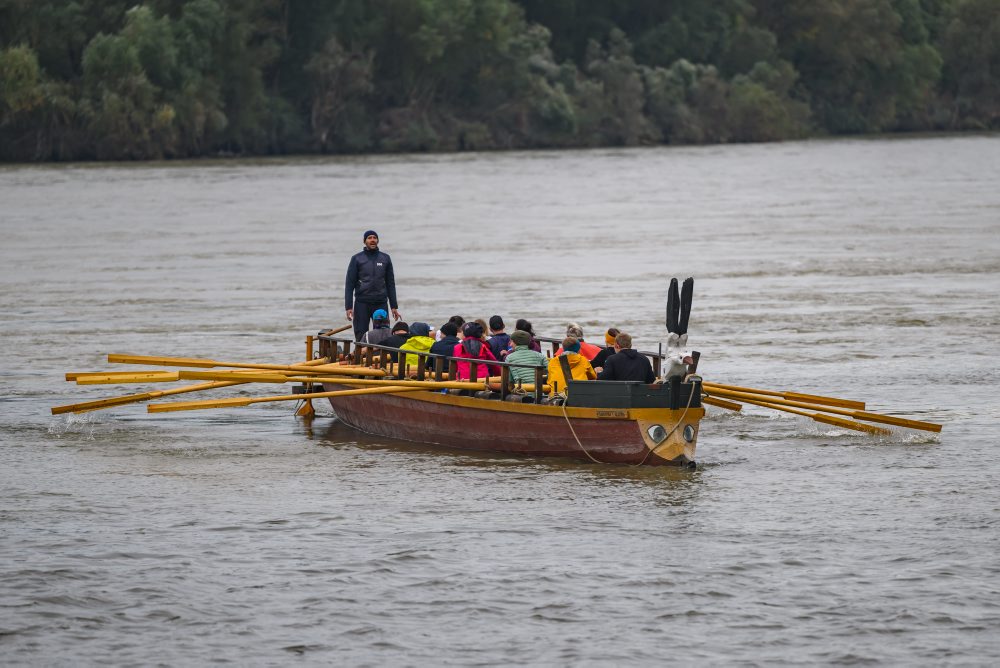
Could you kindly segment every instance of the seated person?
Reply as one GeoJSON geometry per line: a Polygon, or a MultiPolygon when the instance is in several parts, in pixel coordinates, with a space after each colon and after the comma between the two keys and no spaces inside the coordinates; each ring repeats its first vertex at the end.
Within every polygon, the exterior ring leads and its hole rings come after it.
{"type": "MultiPolygon", "coordinates": [[[[507,355],[504,361],[514,364],[525,364],[534,367],[545,367],[547,362],[546,356],[530,348],[532,337],[527,331],[515,330],[510,336],[511,340],[514,345],[514,350],[507,355]]],[[[511,382],[515,384],[535,383],[535,374],[533,368],[512,366],[509,370],[511,382]]]]}
{"type": "Polygon", "coordinates": [[[615,338],[621,331],[613,327],[608,329],[604,336],[606,347],[602,348],[600,352],[591,360],[591,364],[595,371],[599,373],[603,367],[606,359],[616,353],[614,346],[615,338]]]}
{"type": "MultiPolygon", "coordinates": [[[[578,352],[589,361],[596,357],[601,350],[600,346],[585,342],[583,338],[583,330],[577,323],[569,323],[566,329],[566,336],[574,338],[579,342],[580,348],[578,352]]],[[[555,352],[555,356],[561,355],[564,349],[561,347],[555,352]]]]}
{"type": "Polygon", "coordinates": [[[502,361],[509,352],[511,338],[505,331],[505,324],[500,315],[493,315],[489,321],[489,327],[491,334],[488,341],[495,358],[502,361]]]}
{"type": "Polygon", "coordinates": [[[458,327],[455,322],[450,320],[440,327],[438,340],[431,347],[430,352],[436,356],[445,357],[452,356],[454,348],[461,341],[458,337],[458,327]]]}
{"type": "MultiPolygon", "coordinates": [[[[398,347],[403,350],[413,350],[421,352],[429,352],[435,341],[430,335],[430,328],[428,324],[423,322],[414,322],[409,328],[409,337],[403,344],[398,347]]],[[[415,372],[418,365],[418,355],[414,354],[406,354],[404,362],[404,370],[408,366],[411,372],[415,372]]],[[[424,365],[428,367],[426,359],[424,365]]]]}
{"type": "MultiPolygon", "coordinates": [[[[479,323],[474,321],[465,324],[463,329],[464,337],[462,341],[453,348],[452,356],[460,358],[493,361],[497,361],[493,355],[487,342],[483,339],[484,329],[479,323]]],[[[477,379],[500,374],[500,368],[494,365],[482,364],[477,364],[477,379]]],[[[468,362],[458,361],[457,366],[457,380],[470,380],[471,370],[472,365],[468,362]]]]}
{"type": "MultiPolygon", "coordinates": [[[[457,338],[460,338],[460,332],[465,323],[463,316],[455,315],[450,317],[448,322],[454,324],[456,331],[453,335],[457,338]]],[[[439,328],[436,334],[437,341],[440,341],[444,338],[443,329],[439,328]]],[[[451,349],[449,349],[449,356],[451,349]]]]}
{"type": "MultiPolygon", "coordinates": [[[[398,321],[391,327],[392,334],[381,342],[381,345],[394,348],[398,348],[402,346],[409,337],[409,325],[403,321],[398,321]]],[[[389,356],[390,361],[395,362],[397,355],[395,352],[384,353],[389,356]]]]}
{"type": "Polygon", "coordinates": [[[598,376],[598,380],[629,381],[639,381],[650,384],[656,380],[649,360],[643,355],[632,349],[632,340],[629,334],[622,332],[615,337],[614,347],[617,352],[606,360],[603,370],[598,376]]]}
{"type": "Polygon", "coordinates": [[[393,333],[390,328],[389,318],[387,312],[383,309],[378,309],[372,314],[373,324],[373,328],[364,334],[359,341],[362,343],[380,344],[393,333]]]}
{"type": "Polygon", "coordinates": [[[517,319],[515,329],[526,331],[531,336],[531,340],[529,344],[529,348],[537,352],[541,352],[541,347],[539,342],[538,342],[531,322],[524,319],[517,319]]]}
{"type": "MultiPolygon", "coordinates": [[[[574,336],[567,336],[563,341],[560,350],[564,351],[561,356],[566,356],[570,366],[572,380],[595,380],[597,376],[590,363],[580,352],[580,343],[574,336]]],[[[548,382],[550,386],[550,396],[566,392],[567,386],[559,360],[560,355],[548,360],[548,382]]]]}

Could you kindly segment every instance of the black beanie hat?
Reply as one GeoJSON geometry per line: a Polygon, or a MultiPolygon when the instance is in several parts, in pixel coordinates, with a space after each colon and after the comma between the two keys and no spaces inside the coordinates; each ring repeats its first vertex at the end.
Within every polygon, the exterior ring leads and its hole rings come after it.
{"type": "Polygon", "coordinates": [[[367,239],[368,237],[369,236],[374,235],[377,239],[379,235],[373,230],[367,230],[366,232],[365,230],[363,237],[363,241],[367,239]]]}

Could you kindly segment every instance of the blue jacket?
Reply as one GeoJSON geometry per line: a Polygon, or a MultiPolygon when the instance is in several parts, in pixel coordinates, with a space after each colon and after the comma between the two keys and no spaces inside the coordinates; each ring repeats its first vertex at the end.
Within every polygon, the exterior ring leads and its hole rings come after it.
{"type": "Polygon", "coordinates": [[[623,349],[622,351],[607,358],[602,371],[598,376],[598,380],[639,381],[649,384],[655,381],[655,376],[650,363],[648,359],[633,349],[623,349]]]}
{"type": "Polygon", "coordinates": [[[378,250],[371,251],[366,248],[352,257],[348,266],[345,284],[345,310],[353,308],[355,300],[373,304],[383,304],[388,300],[391,309],[398,309],[393,269],[389,255],[378,250]]]}
{"type": "Polygon", "coordinates": [[[453,336],[444,336],[441,340],[434,343],[431,347],[429,352],[433,354],[445,357],[452,356],[454,348],[460,342],[458,338],[453,336]]]}
{"type": "Polygon", "coordinates": [[[506,352],[511,340],[509,335],[505,333],[498,334],[494,334],[488,341],[490,348],[497,360],[502,360],[506,352]]]}

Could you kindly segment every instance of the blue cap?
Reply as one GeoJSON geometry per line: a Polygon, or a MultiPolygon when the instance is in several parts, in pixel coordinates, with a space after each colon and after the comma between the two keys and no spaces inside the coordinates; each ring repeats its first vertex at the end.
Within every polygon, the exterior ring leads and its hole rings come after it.
{"type": "Polygon", "coordinates": [[[372,316],[373,320],[388,320],[388,316],[387,312],[383,309],[379,309],[374,312],[372,316]]]}

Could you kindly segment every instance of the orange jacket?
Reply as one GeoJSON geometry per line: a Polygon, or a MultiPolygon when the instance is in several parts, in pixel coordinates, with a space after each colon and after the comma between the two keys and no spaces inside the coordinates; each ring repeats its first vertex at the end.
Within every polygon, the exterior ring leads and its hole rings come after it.
{"type": "MultiPolygon", "coordinates": [[[[570,366],[572,380],[595,380],[597,376],[588,360],[580,354],[570,352],[565,355],[570,366]]],[[[551,386],[550,395],[558,392],[562,393],[566,391],[567,387],[563,372],[559,360],[559,356],[550,359],[548,365],[548,382],[551,386]]]]}
{"type": "MultiPolygon", "coordinates": [[[[581,340],[580,342],[580,354],[589,361],[592,360],[601,352],[602,348],[598,346],[581,340]]],[[[555,353],[554,356],[558,356],[563,353],[563,349],[561,345],[555,353]]]]}

